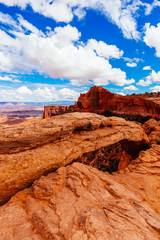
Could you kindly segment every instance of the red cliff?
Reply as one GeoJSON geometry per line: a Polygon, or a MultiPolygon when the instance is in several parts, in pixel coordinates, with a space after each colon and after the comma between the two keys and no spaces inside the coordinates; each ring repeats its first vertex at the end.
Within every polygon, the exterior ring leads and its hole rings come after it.
{"type": "Polygon", "coordinates": [[[47,105],[49,106],[44,106],[44,109],[43,118],[49,118],[56,115],[60,115],[66,113],[75,112],[76,110],[76,106],[74,105],[69,106],[57,105],[47,105]]]}
{"type": "Polygon", "coordinates": [[[92,112],[101,114],[106,111],[109,111],[118,114],[138,115],[145,116],[149,116],[155,118],[155,117],[159,119],[160,117],[160,106],[159,104],[140,96],[123,96],[109,92],[108,90],[102,87],[98,87],[94,86],[85,94],[81,94],[77,102],[77,111],[84,112],[92,112]]]}

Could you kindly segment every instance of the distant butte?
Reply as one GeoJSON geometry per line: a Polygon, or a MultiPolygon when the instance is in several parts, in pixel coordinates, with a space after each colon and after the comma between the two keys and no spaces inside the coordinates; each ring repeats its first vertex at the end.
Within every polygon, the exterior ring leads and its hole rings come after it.
{"type": "Polygon", "coordinates": [[[74,111],[83,112],[91,112],[105,115],[106,116],[113,116],[113,115],[125,117],[127,116],[129,120],[137,120],[136,118],[140,117],[144,118],[149,117],[160,119],[160,104],[152,98],[148,98],[145,94],[143,95],[137,95],[123,96],[116,94],[112,93],[106,89],[102,87],[97,87],[95,86],[90,89],[87,93],[81,94],[78,100],[75,105],[69,106],[45,106],[44,111],[43,118],[51,117],[57,115],[69,112],[76,112],[74,111]]]}

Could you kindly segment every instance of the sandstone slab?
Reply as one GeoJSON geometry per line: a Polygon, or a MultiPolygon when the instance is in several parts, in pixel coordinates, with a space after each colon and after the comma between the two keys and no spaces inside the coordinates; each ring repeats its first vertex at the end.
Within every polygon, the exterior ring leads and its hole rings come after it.
{"type": "Polygon", "coordinates": [[[94,168],[79,163],[75,163],[66,167],[59,168],[56,172],[42,177],[32,185],[32,187],[16,194],[8,203],[0,207],[0,239],[3,240],[63,240],[156,240],[160,239],[160,216],[149,206],[145,202],[140,200],[129,186],[130,182],[126,184],[119,182],[110,174],[101,172],[94,168]]]}
{"type": "Polygon", "coordinates": [[[148,138],[141,126],[135,123],[126,121],[120,118],[114,117],[107,118],[102,116],[91,113],[71,113],[62,115],[37,123],[32,124],[25,127],[15,127],[0,129],[0,202],[3,203],[20,190],[30,185],[36,179],[43,175],[53,171],[59,167],[67,165],[84,154],[113,144],[119,142],[126,148],[126,152],[129,152],[135,158],[139,151],[147,147],[149,143],[148,138]]]}

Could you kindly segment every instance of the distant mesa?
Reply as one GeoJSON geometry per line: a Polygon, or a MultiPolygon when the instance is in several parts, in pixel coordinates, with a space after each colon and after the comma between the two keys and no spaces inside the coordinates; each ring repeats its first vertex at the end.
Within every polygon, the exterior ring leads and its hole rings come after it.
{"type": "Polygon", "coordinates": [[[146,95],[137,95],[123,96],[116,94],[112,93],[106,89],[102,87],[97,87],[95,86],[90,88],[90,89],[87,93],[81,94],[78,100],[75,105],[67,106],[60,106],[56,105],[50,106],[45,106],[44,109],[43,118],[46,118],[65,113],[78,111],[79,112],[91,112],[108,116],[119,116],[127,118],[131,120],[139,121],[143,123],[145,118],[145,121],[152,117],[153,118],[160,119],[160,106],[157,100],[154,102],[154,98],[150,98],[146,95]]]}
{"type": "Polygon", "coordinates": [[[44,106],[43,118],[49,118],[56,115],[61,115],[61,114],[74,112],[78,109],[76,109],[76,104],[74,105],[67,106],[59,105],[52,105],[44,106]]]}

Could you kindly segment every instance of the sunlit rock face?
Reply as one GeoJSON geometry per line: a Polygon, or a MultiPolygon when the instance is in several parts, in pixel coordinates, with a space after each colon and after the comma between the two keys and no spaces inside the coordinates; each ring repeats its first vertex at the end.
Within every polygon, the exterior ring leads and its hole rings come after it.
{"type": "MultiPolygon", "coordinates": [[[[141,199],[142,189],[145,184],[144,174],[149,175],[152,171],[145,173],[139,160],[137,158],[136,165],[132,165],[132,176],[129,172],[131,168],[127,169],[126,179],[124,178],[125,174],[117,173],[114,176],[100,171],[95,168],[79,163],[75,163],[66,167],[61,167],[54,173],[50,174],[46,177],[42,177],[29,188],[20,192],[13,197],[10,202],[0,207],[0,240],[10,239],[15,240],[24,239],[45,240],[50,239],[85,240],[100,240],[105,239],[116,240],[139,240],[143,239],[158,240],[160,236],[160,218],[158,213],[148,204],[147,199],[151,200],[151,192],[147,192],[147,198],[141,199]]],[[[152,187],[156,186],[152,180],[152,187]]]]}
{"type": "Polygon", "coordinates": [[[149,144],[149,140],[142,127],[138,124],[127,121],[121,118],[113,117],[107,118],[103,116],[92,113],[69,113],[62,115],[56,116],[47,120],[25,126],[6,128],[0,128],[0,158],[1,162],[0,167],[0,187],[1,191],[0,198],[0,202],[3,203],[20,190],[31,185],[34,181],[43,175],[54,171],[59,167],[64,166],[82,158],[85,153],[95,152],[112,145],[119,143],[121,147],[121,150],[119,154],[115,152],[117,154],[119,161],[114,162],[115,156],[109,155],[107,154],[112,154],[106,151],[105,155],[108,155],[110,159],[106,158],[103,168],[100,160],[99,162],[100,166],[98,168],[98,160],[94,166],[101,170],[112,172],[128,165],[130,161],[138,156],[139,151],[147,148],[149,144]]]}
{"type": "Polygon", "coordinates": [[[130,240],[160,240],[160,144],[153,142],[159,131],[159,122],[150,121],[143,126],[117,117],[106,117],[92,113],[69,113],[36,123],[25,126],[5,128],[0,128],[0,137],[1,141],[0,148],[0,190],[1,203],[0,212],[0,240],[7,240],[77,240],[130,240]],[[149,139],[145,132],[149,133],[149,139]]]}
{"type": "Polygon", "coordinates": [[[140,96],[123,96],[109,92],[108,90],[102,87],[95,87],[97,86],[90,88],[89,92],[85,93],[86,94],[81,94],[77,102],[77,111],[86,112],[93,112],[101,114],[106,112],[109,111],[113,113],[120,114],[127,114],[132,116],[135,115],[139,115],[144,117],[146,116],[155,117],[159,119],[160,113],[160,105],[151,100],[145,99],[144,97],[140,96]]]}
{"type": "Polygon", "coordinates": [[[76,105],[65,106],[59,105],[47,105],[49,106],[44,106],[43,118],[49,118],[56,115],[60,115],[66,113],[75,112],[76,110],[76,105]]]}

